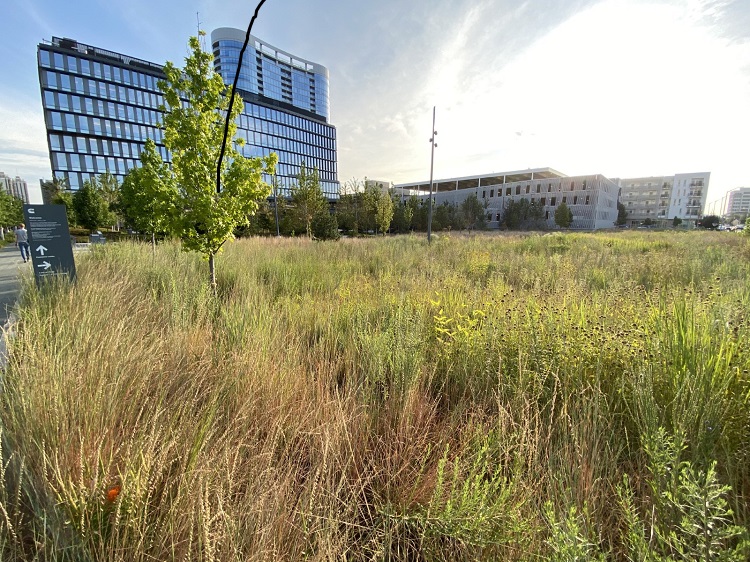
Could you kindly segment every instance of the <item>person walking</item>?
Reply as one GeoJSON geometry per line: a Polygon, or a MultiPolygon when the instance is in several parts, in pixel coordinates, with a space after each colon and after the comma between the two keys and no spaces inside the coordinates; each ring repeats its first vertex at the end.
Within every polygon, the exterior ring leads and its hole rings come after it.
{"type": "Polygon", "coordinates": [[[28,233],[23,222],[15,231],[16,240],[16,244],[19,248],[22,257],[24,262],[25,263],[31,259],[29,250],[30,250],[28,239],[28,233]]]}

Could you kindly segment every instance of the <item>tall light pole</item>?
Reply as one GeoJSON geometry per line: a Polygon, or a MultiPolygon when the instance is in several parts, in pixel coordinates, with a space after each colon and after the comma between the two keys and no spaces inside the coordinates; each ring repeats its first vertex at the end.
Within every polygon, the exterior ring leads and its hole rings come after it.
{"type": "Polygon", "coordinates": [[[274,206],[275,214],[276,232],[276,236],[280,237],[279,221],[278,210],[278,191],[277,193],[278,183],[277,177],[274,173],[272,182],[274,195],[274,206]]]}
{"type": "Polygon", "coordinates": [[[431,234],[432,212],[433,202],[432,198],[433,190],[433,178],[434,156],[434,150],[438,145],[434,142],[437,132],[435,129],[435,113],[436,109],[434,105],[433,110],[432,137],[428,140],[431,144],[431,158],[430,181],[428,216],[428,223],[427,227],[428,239],[428,246],[431,242],[431,234]]]}

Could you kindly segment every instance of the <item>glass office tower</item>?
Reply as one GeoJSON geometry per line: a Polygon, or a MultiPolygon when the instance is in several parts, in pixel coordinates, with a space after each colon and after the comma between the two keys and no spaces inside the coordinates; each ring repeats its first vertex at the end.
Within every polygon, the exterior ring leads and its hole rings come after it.
{"type": "MultiPolygon", "coordinates": [[[[163,98],[156,83],[164,77],[162,66],[67,39],[53,37],[50,43],[44,42],[38,46],[39,75],[53,176],[69,179],[71,189],[79,189],[85,180],[108,171],[121,182],[127,171],[140,164],[139,157],[147,138],[154,140],[165,161],[171,161],[163,143],[163,132],[159,127],[163,98]]],[[[275,151],[279,156],[278,176],[282,194],[288,195],[289,187],[295,179],[301,163],[318,168],[322,187],[327,198],[338,198],[335,128],[328,123],[327,72],[323,67],[304,62],[313,67],[314,97],[304,100],[296,87],[298,107],[287,101],[285,86],[279,100],[266,95],[265,89],[255,92],[242,90],[244,110],[238,120],[238,135],[247,140],[243,151],[246,156],[263,156],[275,151]]],[[[229,85],[235,76],[221,74],[229,85]]],[[[218,63],[216,71],[224,71],[218,63]]],[[[224,64],[231,68],[231,59],[224,64]]]]}
{"type": "Polygon", "coordinates": [[[38,50],[39,75],[53,176],[69,179],[71,189],[78,190],[86,179],[109,171],[121,182],[126,172],[140,163],[138,159],[147,138],[154,139],[164,159],[169,161],[158,124],[161,118],[159,108],[164,99],[157,88],[157,81],[164,78],[161,66],[79,43],[73,40],[53,37],[52,42],[40,44],[38,50]]]}
{"type": "MultiPolygon", "coordinates": [[[[317,167],[323,192],[330,199],[337,198],[339,189],[336,164],[336,130],[329,122],[328,70],[324,67],[297,57],[250,36],[236,88],[245,101],[245,114],[240,118],[238,135],[246,138],[248,150],[246,156],[264,155],[271,151],[279,155],[277,174],[284,193],[288,193],[288,188],[297,175],[302,161],[308,168],[317,167]]],[[[231,86],[236,74],[239,55],[245,36],[245,31],[231,28],[220,28],[210,33],[216,70],[223,77],[226,84],[231,86]]]]}

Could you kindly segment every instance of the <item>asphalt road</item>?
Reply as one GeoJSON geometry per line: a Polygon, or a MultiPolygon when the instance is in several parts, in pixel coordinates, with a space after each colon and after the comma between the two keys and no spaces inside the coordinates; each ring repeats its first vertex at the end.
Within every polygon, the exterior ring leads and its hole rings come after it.
{"type": "Polygon", "coordinates": [[[0,327],[5,325],[16,302],[20,289],[22,275],[32,276],[33,274],[31,261],[24,263],[21,257],[19,250],[13,244],[0,249],[0,327]]]}

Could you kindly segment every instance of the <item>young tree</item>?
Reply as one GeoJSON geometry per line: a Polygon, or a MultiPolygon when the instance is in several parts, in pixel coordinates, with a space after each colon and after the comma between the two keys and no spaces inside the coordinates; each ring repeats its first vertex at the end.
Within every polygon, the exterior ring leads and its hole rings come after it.
{"type": "Polygon", "coordinates": [[[485,205],[480,202],[476,194],[471,194],[461,203],[461,212],[466,226],[469,230],[476,229],[484,229],[486,225],[485,205]]]}
{"type": "Polygon", "coordinates": [[[237,94],[229,118],[228,143],[220,172],[220,189],[215,185],[216,171],[224,133],[224,120],[229,104],[227,89],[221,76],[213,72],[213,54],[202,51],[198,37],[190,37],[189,44],[191,53],[185,60],[185,67],[181,70],[168,61],[164,66],[165,80],[158,83],[165,99],[164,128],[164,143],[172,156],[172,178],[177,187],[176,207],[178,211],[173,222],[173,232],[182,239],[184,250],[200,252],[209,261],[210,283],[215,294],[216,288],[215,257],[238,226],[247,224],[249,216],[257,210],[259,200],[268,197],[271,187],[263,181],[263,174],[273,175],[277,159],[275,154],[262,158],[246,158],[240,153],[241,139],[233,140],[237,128],[236,120],[243,108],[242,99],[237,94]]]}
{"type": "Polygon", "coordinates": [[[303,162],[297,177],[297,181],[291,188],[291,202],[293,209],[293,213],[299,224],[304,225],[307,237],[312,237],[312,222],[315,217],[322,212],[327,210],[327,201],[320,186],[317,168],[309,171],[303,162]]]}
{"type": "Polygon", "coordinates": [[[390,227],[391,222],[394,214],[393,203],[389,192],[385,191],[380,191],[376,200],[376,222],[378,227],[384,236],[385,236],[390,227]]]}
{"type": "Polygon", "coordinates": [[[573,221],[573,217],[572,212],[566,203],[561,203],[555,211],[554,216],[555,223],[562,228],[569,228],[573,221]]]}
{"type": "Polygon", "coordinates": [[[107,206],[109,214],[105,222],[112,225],[112,230],[118,230],[120,225],[121,218],[117,212],[118,208],[117,205],[119,198],[120,186],[116,178],[110,172],[106,172],[100,175],[96,179],[92,179],[92,183],[100,192],[107,206]]]}
{"type": "Polygon", "coordinates": [[[672,224],[673,228],[675,228],[679,227],[682,223],[683,221],[679,217],[675,215],[673,219],[672,224]]]}
{"type": "Polygon", "coordinates": [[[45,204],[54,204],[54,199],[62,192],[70,190],[69,183],[67,178],[59,178],[54,176],[52,180],[42,181],[41,186],[43,202],[45,204]]]}
{"type": "Polygon", "coordinates": [[[708,215],[703,217],[699,220],[697,224],[701,227],[707,229],[715,229],[722,223],[722,219],[716,215],[708,215]]]}
{"type": "Polygon", "coordinates": [[[0,190],[0,225],[6,226],[17,225],[23,221],[23,201],[9,194],[2,190],[0,190]]]}
{"type": "Polygon", "coordinates": [[[311,225],[313,236],[318,240],[338,240],[340,237],[337,220],[335,214],[331,214],[327,209],[324,209],[313,218],[311,225]]]}
{"type": "Polygon", "coordinates": [[[432,225],[432,231],[442,231],[448,229],[451,225],[449,204],[446,202],[435,206],[433,210],[432,225]]]}
{"type": "Polygon", "coordinates": [[[413,213],[414,211],[407,201],[396,200],[394,203],[394,216],[392,222],[392,227],[399,233],[406,233],[410,231],[412,226],[413,213]]]}
{"type": "Polygon", "coordinates": [[[157,151],[153,140],[148,139],[140,156],[141,167],[131,169],[126,176],[120,189],[118,205],[126,221],[134,228],[139,231],[151,233],[152,245],[155,249],[155,237],[157,233],[169,233],[175,218],[176,204],[178,197],[178,192],[172,176],[167,166],[163,161],[157,151]]]}
{"type": "Polygon", "coordinates": [[[69,191],[60,191],[52,198],[51,202],[52,204],[63,205],[66,207],[66,214],[69,226],[79,225],[79,222],[73,202],[73,192],[69,191]]]}
{"type": "Polygon", "coordinates": [[[91,180],[86,180],[80,190],[75,192],[72,198],[72,204],[79,223],[84,227],[91,231],[96,231],[100,226],[104,225],[109,217],[108,207],[101,193],[91,180]]]}
{"type": "Polygon", "coordinates": [[[412,195],[408,200],[407,205],[412,208],[413,215],[412,224],[414,230],[425,232],[427,229],[429,202],[427,199],[419,199],[416,195],[412,195]]]}
{"type": "Polygon", "coordinates": [[[624,204],[620,202],[617,203],[618,215],[615,224],[619,226],[625,225],[627,220],[628,213],[624,204]]]}
{"type": "Polygon", "coordinates": [[[512,229],[528,228],[537,226],[542,219],[543,215],[543,208],[541,204],[536,201],[530,201],[526,199],[512,200],[508,202],[503,214],[503,222],[507,228],[512,229]]]}

